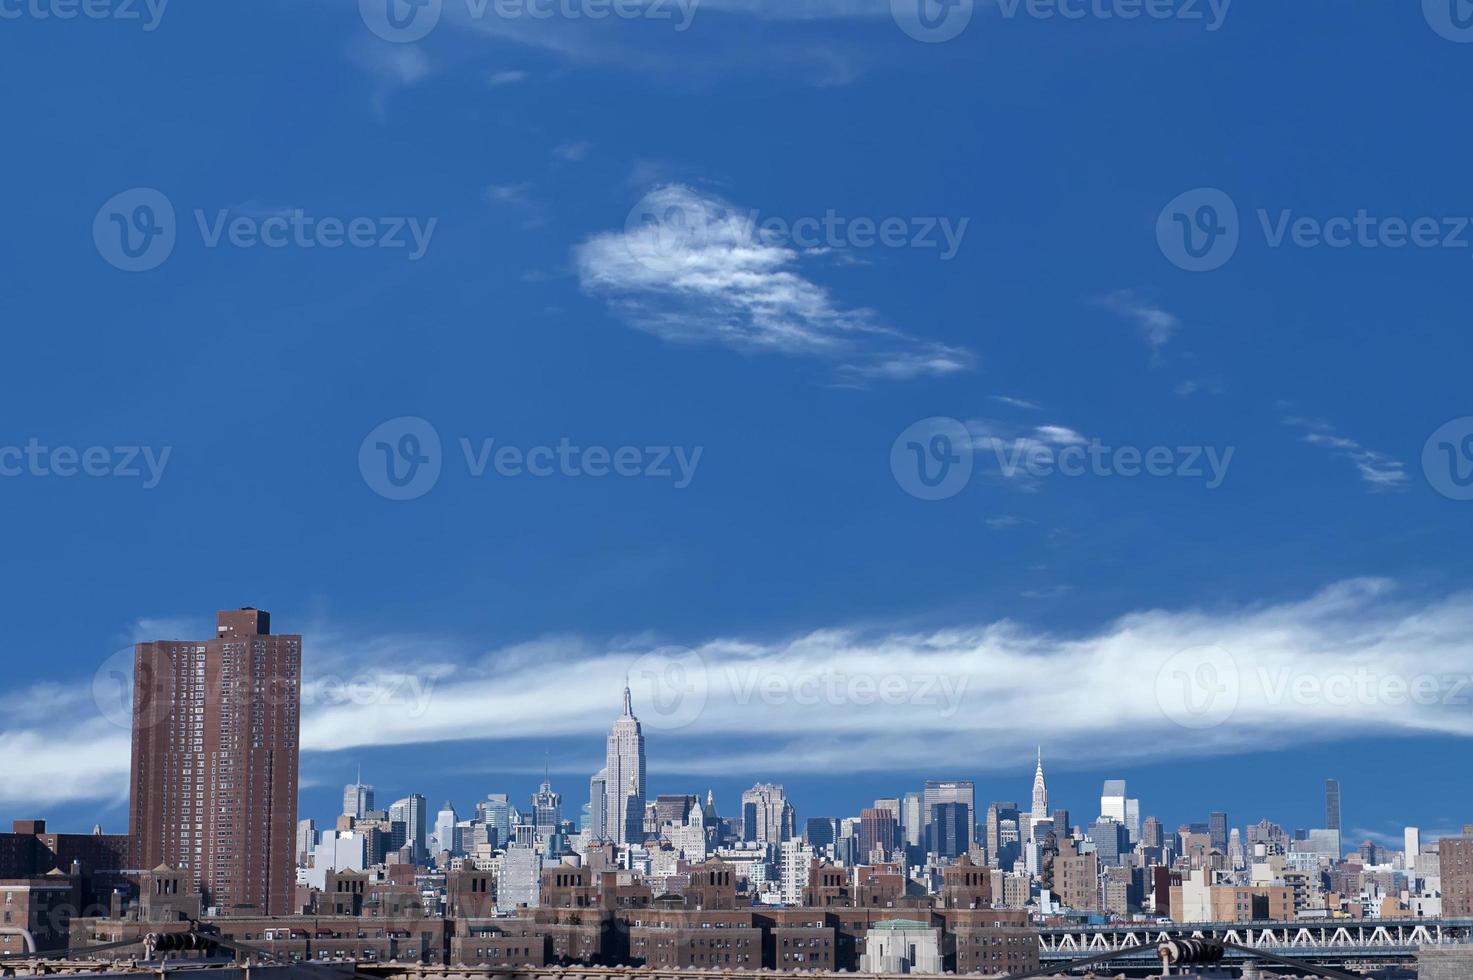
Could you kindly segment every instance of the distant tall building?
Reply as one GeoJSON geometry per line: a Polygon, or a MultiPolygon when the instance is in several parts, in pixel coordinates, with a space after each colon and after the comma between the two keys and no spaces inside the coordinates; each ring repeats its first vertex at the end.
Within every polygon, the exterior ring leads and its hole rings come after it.
{"type": "Polygon", "coordinates": [[[1417,859],[1421,850],[1420,829],[1413,827],[1405,827],[1404,832],[1404,866],[1410,876],[1415,876],[1417,871],[1417,859]]]}
{"type": "Polygon", "coordinates": [[[288,915],[294,905],[301,661],[301,635],[273,635],[268,612],[248,608],[218,613],[215,638],[202,641],[157,641],[135,646],[130,819],[134,869],[149,869],[165,864],[190,874],[207,905],[223,913],[288,915]]]}
{"type": "Polygon", "coordinates": [[[403,823],[405,827],[405,843],[411,847],[411,859],[416,863],[423,863],[426,859],[428,849],[427,830],[427,804],[425,798],[417,793],[394,802],[389,808],[388,815],[391,822],[403,823]]]}
{"type": "Polygon", "coordinates": [[[298,822],[297,828],[296,851],[296,861],[299,866],[305,866],[308,858],[316,846],[318,839],[317,828],[313,819],[306,819],[298,822]]]}
{"type": "Polygon", "coordinates": [[[833,844],[837,837],[837,821],[830,817],[809,817],[805,825],[804,840],[808,845],[816,850],[833,844]]]}
{"type": "Polygon", "coordinates": [[[549,779],[545,778],[539,789],[532,797],[532,819],[538,835],[545,838],[559,832],[561,821],[561,796],[552,790],[549,779]]]}
{"type": "Polygon", "coordinates": [[[898,835],[898,827],[892,811],[887,808],[874,807],[861,809],[858,837],[859,860],[866,864],[874,862],[877,850],[882,854],[881,860],[887,860],[896,847],[898,835]]]}
{"type": "Polygon", "coordinates": [[[603,768],[590,779],[588,814],[591,839],[597,841],[606,840],[608,824],[607,815],[607,768],[603,768]]]}
{"type": "Polygon", "coordinates": [[[1160,850],[1164,847],[1165,840],[1164,827],[1156,817],[1150,816],[1145,819],[1140,842],[1143,847],[1160,850]]]}
{"type": "Polygon", "coordinates": [[[927,851],[944,858],[956,858],[967,853],[971,844],[971,828],[968,821],[968,811],[964,803],[938,803],[933,809],[930,822],[930,838],[927,845],[927,851]]]}
{"type": "Polygon", "coordinates": [[[926,818],[924,813],[922,793],[910,792],[905,794],[901,802],[901,816],[900,820],[903,840],[908,848],[918,849],[924,847],[926,818]]]}
{"type": "Polygon", "coordinates": [[[1118,865],[1123,854],[1127,853],[1129,846],[1128,834],[1123,824],[1108,816],[1103,816],[1089,828],[1088,835],[1094,842],[1100,865],[1118,865]]]}
{"type": "Polygon", "coordinates": [[[1104,784],[1101,797],[1100,810],[1100,816],[1113,819],[1122,825],[1126,824],[1126,782],[1122,780],[1107,780],[1104,784]]]}
{"type": "Polygon", "coordinates": [[[777,844],[796,836],[796,817],[794,807],[786,800],[784,787],[779,784],[757,784],[742,794],[742,837],[745,841],[769,844],[777,844]]]}
{"type": "Polygon", "coordinates": [[[967,807],[969,826],[976,826],[974,783],[969,780],[950,780],[944,781],[930,780],[925,783],[922,796],[923,810],[928,826],[938,804],[947,803],[961,803],[967,807]]]}
{"type": "Polygon", "coordinates": [[[1228,854],[1229,833],[1227,813],[1218,811],[1210,812],[1208,824],[1211,847],[1224,855],[1228,854]]]}
{"type": "Polygon", "coordinates": [[[342,814],[357,819],[363,819],[368,812],[374,810],[374,786],[361,784],[361,772],[359,778],[355,783],[345,785],[344,789],[342,814]]]}
{"type": "Polygon", "coordinates": [[[1015,829],[1019,813],[1018,804],[1009,802],[995,802],[989,805],[987,815],[986,838],[985,844],[989,863],[994,867],[1011,870],[1011,863],[1019,855],[1015,853],[1009,854],[1006,849],[1003,830],[1005,823],[1011,821],[1015,829]]]}
{"type": "Polygon", "coordinates": [[[458,856],[461,852],[457,829],[459,818],[451,802],[447,800],[438,813],[435,824],[433,847],[435,853],[448,852],[453,856],[458,856]]]}
{"type": "Polygon", "coordinates": [[[623,701],[623,714],[615,722],[607,741],[606,764],[606,809],[605,838],[619,844],[643,844],[645,837],[643,824],[644,820],[646,785],[645,746],[640,723],[633,713],[630,689],[626,683],[623,701]]]}
{"type": "Polygon", "coordinates": [[[795,837],[785,841],[780,846],[779,872],[780,876],[780,897],[783,905],[794,906],[801,905],[803,889],[809,885],[810,870],[814,860],[814,849],[795,837]]]}
{"type": "Polygon", "coordinates": [[[1031,816],[1034,821],[1040,821],[1049,819],[1048,801],[1048,793],[1045,780],[1040,746],[1038,753],[1036,770],[1033,783],[1031,816]]]}
{"type": "Polygon", "coordinates": [[[1337,831],[1341,830],[1341,799],[1339,781],[1335,779],[1327,779],[1325,786],[1326,829],[1337,831]]]}
{"type": "Polygon", "coordinates": [[[509,802],[507,794],[501,793],[493,793],[479,806],[493,847],[505,848],[511,839],[511,829],[518,816],[509,802]]]}

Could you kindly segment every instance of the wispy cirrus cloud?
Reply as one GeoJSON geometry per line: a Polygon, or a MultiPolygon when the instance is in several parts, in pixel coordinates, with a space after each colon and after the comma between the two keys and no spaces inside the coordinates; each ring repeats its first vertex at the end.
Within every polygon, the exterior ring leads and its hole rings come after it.
{"type": "Polygon", "coordinates": [[[972,447],[980,464],[989,461],[995,464],[997,473],[1017,488],[1026,491],[1036,489],[1038,482],[1022,463],[1035,455],[1052,456],[1056,451],[1073,446],[1083,446],[1089,443],[1088,438],[1070,427],[1058,424],[1047,424],[1022,426],[993,419],[968,419],[966,426],[972,437],[972,447]]]}
{"type": "MultiPolygon", "coordinates": [[[[1016,725],[1016,717],[1048,718],[1050,755],[1085,767],[1278,748],[1287,741],[1438,734],[1473,736],[1473,594],[1404,598],[1389,580],[1367,579],[1341,582],[1307,598],[1235,607],[1139,610],[1086,631],[1061,633],[1008,620],[918,630],[871,625],[819,629],[785,638],[725,637],[674,650],[647,636],[606,642],[561,635],[478,654],[474,645],[432,636],[364,636],[320,625],[305,631],[306,702],[302,714],[302,747],[307,754],[394,745],[546,738],[602,739],[617,707],[617,685],[630,672],[655,772],[696,774],[911,771],[941,767],[1004,768],[1032,751],[1035,734],[1016,725]],[[1182,655],[1212,649],[1212,686],[1194,693],[1175,686],[1200,675],[1182,655]],[[1189,712],[1219,691],[1227,692],[1203,725],[1189,712]],[[754,729],[766,735],[760,746],[748,738],[754,729]]],[[[8,716],[0,738],[0,799],[11,804],[116,798],[127,789],[128,731],[103,719],[70,689],[50,687],[57,713],[8,716]]],[[[36,689],[13,696],[39,702],[36,689]]]]}
{"type": "Polygon", "coordinates": [[[1352,462],[1361,478],[1368,486],[1370,492],[1391,492],[1405,490],[1410,482],[1404,463],[1384,453],[1367,448],[1355,440],[1338,434],[1332,425],[1324,420],[1291,416],[1283,419],[1285,425],[1300,430],[1305,443],[1327,450],[1352,462]]]}
{"type": "Polygon", "coordinates": [[[1141,299],[1132,290],[1119,290],[1097,299],[1097,305],[1131,321],[1136,327],[1152,352],[1153,358],[1159,358],[1163,350],[1181,325],[1179,318],[1158,305],[1141,299]]]}
{"type": "Polygon", "coordinates": [[[756,229],[750,217],[722,199],[681,183],[657,188],[644,198],[624,230],[595,235],[574,250],[575,262],[583,289],[607,302],[630,325],[672,342],[723,346],[748,353],[770,353],[813,358],[831,363],[842,377],[852,380],[902,379],[953,374],[970,369],[975,361],[970,351],[917,337],[887,324],[877,311],[845,304],[802,271],[804,253],[756,229]]]}

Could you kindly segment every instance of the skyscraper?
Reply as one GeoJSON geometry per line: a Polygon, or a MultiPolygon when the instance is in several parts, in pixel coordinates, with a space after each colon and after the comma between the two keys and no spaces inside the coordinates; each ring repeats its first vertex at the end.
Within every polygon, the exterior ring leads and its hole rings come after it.
{"type": "Polygon", "coordinates": [[[893,812],[887,808],[874,807],[861,809],[858,838],[859,856],[860,861],[867,864],[875,860],[887,860],[896,846],[898,834],[896,821],[893,812]]]}
{"type": "Polygon", "coordinates": [[[618,844],[643,844],[645,837],[643,826],[646,788],[645,746],[640,723],[633,713],[630,689],[626,683],[623,702],[623,714],[614,724],[607,741],[606,764],[606,819],[604,837],[618,844]]]}
{"type": "Polygon", "coordinates": [[[532,798],[533,823],[539,836],[546,837],[558,833],[561,821],[561,796],[552,790],[549,779],[545,778],[538,791],[532,798]]]}
{"type": "Polygon", "coordinates": [[[988,808],[985,844],[989,863],[994,867],[1009,869],[1017,854],[1006,853],[1003,829],[1005,822],[1012,821],[1015,827],[1018,816],[1018,805],[1011,801],[991,803],[988,808]]]}
{"type": "Polygon", "coordinates": [[[1043,767],[1040,747],[1038,751],[1037,766],[1033,783],[1031,816],[1034,821],[1040,821],[1049,819],[1048,796],[1043,767]]]}
{"type": "Polygon", "coordinates": [[[930,837],[927,847],[928,851],[944,858],[956,858],[967,852],[970,847],[972,834],[965,805],[959,803],[939,803],[933,809],[930,822],[930,837]]]}
{"type": "Polygon", "coordinates": [[[425,798],[417,793],[394,802],[390,807],[388,813],[390,822],[402,822],[405,827],[405,843],[411,847],[411,860],[415,863],[423,863],[426,859],[428,846],[427,835],[427,806],[425,798]]]}
{"type": "Polygon", "coordinates": [[[374,810],[374,786],[361,784],[361,771],[358,780],[351,784],[347,784],[344,789],[342,814],[362,820],[368,812],[374,810]]]}
{"type": "Polygon", "coordinates": [[[1229,834],[1228,825],[1228,816],[1225,812],[1216,811],[1209,813],[1209,827],[1210,847],[1225,855],[1228,853],[1229,834]]]}
{"type": "Polygon", "coordinates": [[[794,807],[786,800],[784,786],[776,784],[757,784],[742,794],[742,840],[771,844],[777,844],[796,836],[796,820],[794,807]]]}
{"type": "Polygon", "coordinates": [[[432,847],[435,853],[448,852],[453,856],[458,856],[461,852],[458,836],[457,826],[459,822],[458,816],[451,802],[447,800],[437,815],[432,847]]]}
{"type": "Polygon", "coordinates": [[[215,638],[202,641],[156,641],[135,646],[130,819],[133,868],[148,869],[164,864],[191,874],[207,905],[229,915],[237,911],[281,915],[290,913],[294,898],[301,655],[300,635],[272,635],[268,612],[248,608],[218,613],[215,638]]]}
{"type": "Polygon", "coordinates": [[[1326,779],[1325,787],[1326,829],[1337,831],[1341,830],[1341,803],[1339,782],[1335,779],[1326,779]]]}
{"type": "Polygon", "coordinates": [[[600,841],[607,839],[607,768],[603,768],[590,779],[589,803],[588,807],[589,823],[588,829],[591,840],[600,841]]]}
{"type": "Polygon", "coordinates": [[[516,818],[515,808],[510,805],[507,794],[502,793],[490,793],[480,807],[492,846],[504,849],[510,841],[512,824],[516,818]]]}
{"type": "Polygon", "coordinates": [[[967,820],[969,826],[976,826],[974,783],[969,780],[950,780],[944,781],[930,780],[924,784],[922,796],[923,812],[929,828],[936,806],[943,803],[963,803],[967,808],[967,820]]]}
{"type": "Polygon", "coordinates": [[[924,846],[926,820],[924,815],[922,793],[910,792],[904,795],[901,806],[901,823],[903,840],[907,847],[918,849],[924,846]]]}

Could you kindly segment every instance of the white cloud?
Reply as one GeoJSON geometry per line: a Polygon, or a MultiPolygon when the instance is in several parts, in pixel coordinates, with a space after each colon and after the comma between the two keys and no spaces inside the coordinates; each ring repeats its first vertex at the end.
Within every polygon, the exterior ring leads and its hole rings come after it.
{"type": "Polygon", "coordinates": [[[716,344],[751,353],[773,353],[818,358],[836,365],[841,374],[854,379],[904,379],[961,372],[974,363],[969,351],[914,337],[884,323],[875,311],[847,306],[800,271],[802,256],[787,244],[764,237],[747,215],[720,199],[679,183],[658,188],[645,197],[625,230],[596,235],[574,250],[583,289],[606,300],[629,324],[672,342],[716,344]]]}
{"type": "Polygon", "coordinates": [[[1369,449],[1352,439],[1338,435],[1329,423],[1321,420],[1290,416],[1283,420],[1285,425],[1302,430],[1304,443],[1328,450],[1337,455],[1351,460],[1361,478],[1372,493],[1406,490],[1409,479],[1404,463],[1379,451],[1369,449]]]}
{"type": "Polygon", "coordinates": [[[1119,290],[1098,300],[1098,305],[1134,322],[1154,354],[1158,356],[1180,326],[1180,319],[1156,305],[1140,300],[1130,290],[1119,290]]]}
{"type": "Polygon", "coordinates": [[[1089,445],[1089,439],[1071,428],[1056,424],[1029,426],[1018,426],[992,419],[971,419],[966,424],[972,436],[972,446],[978,462],[992,461],[1000,475],[1012,481],[1017,489],[1034,490],[1038,482],[1030,473],[1025,464],[1031,456],[1053,457],[1057,450],[1071,446],[1089,445]]]}
{"type": "Polygon", "coordinates": [[[484,191],[484,196],[489,203],[501,205],[528,206],[532,203],[531,198],[532,184],[524,182],[515,184],[500,185],[494,184],[487,186],[484,191]]]}
{"type": "Polygon", "coordinates": [[[991,400],[1016,408],[1035,411],[1040,410],[1041,406],[1034,402],[1009,396],[999,395],[989,396],[991,400]]]}
{"type": "MultiPolygon", "coordinates": [[[[1439,734],[1473,736],[1473,594],[1406,601],[1384,580],[1352,580],[1303,600],[1230,608],[1139,611],[1080,634],[1061,634],[1007,620],[929,630],[826,629],[779,640],[714,638],[685,653],[648,655],[654,644],[646,636],[598,645],[576,637],[552,637],[477,657],[456,643],[409,636],[355,636],[319,626],[305,634],[309,700],[302,711],[305,753],[477,739],[577,737],[598,744],[617,708],[619,680],[635,666],[636,705],[648,728],[652,770],[671,773],[912,771],[937,768],[1006,769],[1041,737],[1054,757],[1082,767],[1209,755],[1352,737],[1439,734]],[[1182,651],[1216,650],[1214,685],[1233,691],[1214,727],[1183,728],[1181,679],[1200,676],[1182,651]],[[649,676],[683,676],[687,699],[653,703],[649,676]],[[679,663],[685,674],[659,672],[679,663]],[[702,748],[716,738],[725,749],[702,748]]],[[[28,715],[23,727],[0,732],[0,799],[11,804],[114,798],[126,790],[128,733],[76,708],[74,697],[48,720],[28,715]]]]}
{"type": "Polygon", "coordinates": [[[530,74],[521,70],[506,70],[493,73],[487,79],[487,84],[491,87],[500,87],[510,85],[519,84],[528,80],[530,74]]]}
{"type": "Polygon", "coordinates": [[[587,158],[592,149],[592,144],[587,141],[577,141],[561,144],[553,149],[553,155],[556,159],[566,162],[580,162],[587,158]]]}
{"type": "Polygon", "coordinates": [[[388,85],[407,86],[415,84],[433,74],[433,67],[426,52],[420,46],[408,45],[389,45],[373,43],[361,43],[352,50],[353,61],[388,85]]]}

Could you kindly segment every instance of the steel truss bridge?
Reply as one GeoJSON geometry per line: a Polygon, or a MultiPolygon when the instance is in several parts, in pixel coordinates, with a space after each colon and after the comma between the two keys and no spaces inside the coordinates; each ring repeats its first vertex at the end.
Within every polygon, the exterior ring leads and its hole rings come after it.
{"type": "MultiPolygon", "coordinates": [[[[1383,964],[1415,962],[1418,947],[1473,945],[1473,919],[1406,919],[1376,920],[1306,920],[1286,922],[1160,924],[1156,923],[1119,923],[1097,926],[1040,928],[1041,961],[1044,966],[1057,965],[1094,954],[1117,950],[1125,953],[1174,939],[1201,938],[1236,944],[1272,954],[1327,965],[1342,965],[1373,962],[1383,964]]],[[[1150,957],[1140,954],[1103,964],[1111,969],[1135,969],[1152,964],[1150,957]]],[[[1236,950],[1229,959],[1244,960],[1252,956],[1236,950]]]]}

